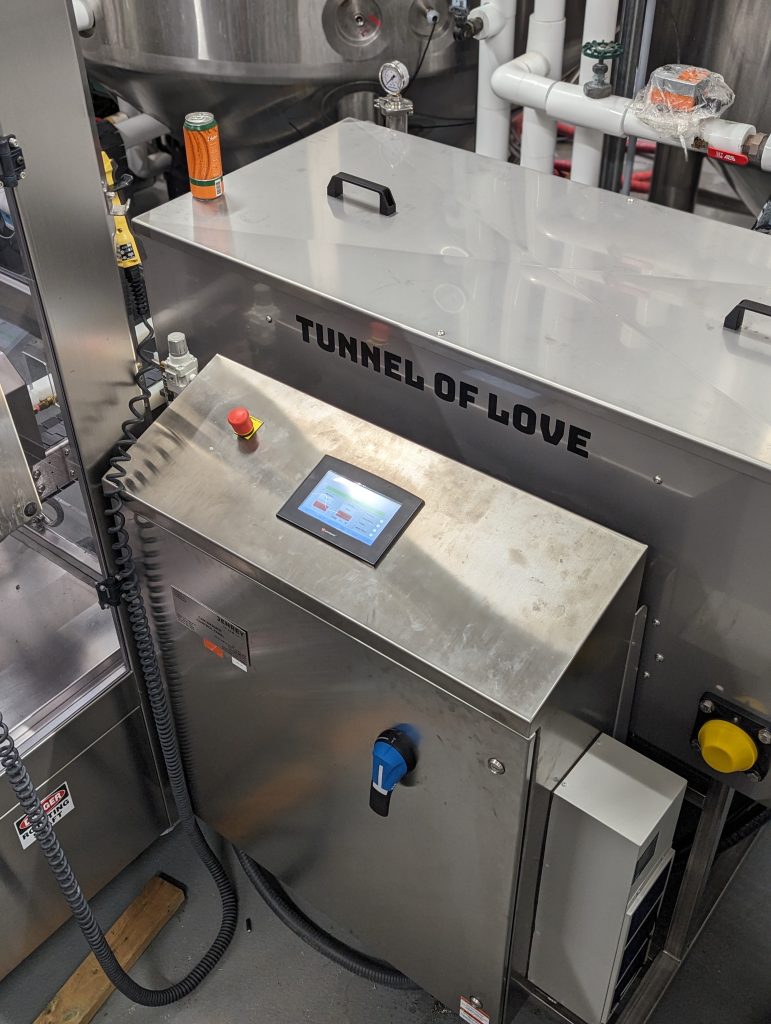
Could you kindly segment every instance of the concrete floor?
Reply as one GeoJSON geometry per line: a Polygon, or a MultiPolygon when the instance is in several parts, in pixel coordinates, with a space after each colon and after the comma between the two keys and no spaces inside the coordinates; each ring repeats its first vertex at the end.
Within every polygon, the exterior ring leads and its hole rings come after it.
{"type": "MultiPolygon", "coordinates": [[[[134,1006],[116,992],[94,1019],[97,1024],[159,1024],[164,1021],[191,1024],[405,1024],[438,1024],[459,1019],[424,993],[401,993],[377,988],[333,966],[294,937],[269,912],[248,885],[241,885],[241,925],[235,941],[222,964],[196,993],[182,1003],[161,1010],[134,1006]],[[251,918],[252,930],[247,932],[246,919],[251,918]]],[[[760,837],[709,922],[692,953],[652,1020],[652,1024],[766,1024],[771,1020],[771,942],[768,918],[771,901],[771,827],[760,837]]],[[[171,921],[132,972],[137,981],[158,988],[186,972],[212,939],[218,918],[218,902],[210,882],[178,832],[161,839],[102,892],[93,904],[105,927],[113,921],[152,875],[162,871],[189,886],[188,901],[171,921]]],[[[78,930],[70,921],[0,985],[0,1024],[30,1024],[84,956],[84,947],[78,930]]],[[[552,1024],[553,1015],[542,1007],[527,1004],[518,1014],[515,1024],[552,1024]]]]}

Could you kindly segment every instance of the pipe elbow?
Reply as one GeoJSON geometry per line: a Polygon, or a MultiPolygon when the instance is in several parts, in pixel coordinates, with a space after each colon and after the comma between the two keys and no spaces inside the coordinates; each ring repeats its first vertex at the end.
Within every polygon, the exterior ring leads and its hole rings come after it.
{"type": "Polygon", "coordinates": [[[549,63],[541,53],[530,52],[498,67],[492,75],[491,86],[496,95],[512,103],[543,108],[548,90],[554,83],[546,77],[549,63]]]}

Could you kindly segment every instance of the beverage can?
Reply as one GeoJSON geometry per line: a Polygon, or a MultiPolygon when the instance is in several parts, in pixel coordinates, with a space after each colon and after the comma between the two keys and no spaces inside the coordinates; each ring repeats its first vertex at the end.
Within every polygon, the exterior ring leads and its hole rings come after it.
{"type": "Polygon", "coordinates": [[[207,200],[215,199],[223,195],[222,164],[218,123],[212,113],[202,111],[186,114],[183,130],[191,193],[196,199],[207,200]]]}

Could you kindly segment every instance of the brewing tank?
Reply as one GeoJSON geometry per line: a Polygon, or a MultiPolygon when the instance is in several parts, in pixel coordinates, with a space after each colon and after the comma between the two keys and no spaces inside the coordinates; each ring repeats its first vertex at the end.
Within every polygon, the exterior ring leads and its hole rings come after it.
{"type": "Polygon", "coordinates": [[[420,75],[408,92],[421,116],[418,122],[434,139],[448,121],[457,134],[474,118],[476,43],[456,43],[447,0],[196,0],[102,0],[94,31],[82,42],[89,75],[144,112],[152,114],[179,134],[185,113],[199,109],[212,110],[220,124],[226,170],[237,167],[344,116],[368,117],[374,95],[381,92],[376,82],[379,68],[386,59],[399,58],[414,73],[425,49],[420,75]]]}

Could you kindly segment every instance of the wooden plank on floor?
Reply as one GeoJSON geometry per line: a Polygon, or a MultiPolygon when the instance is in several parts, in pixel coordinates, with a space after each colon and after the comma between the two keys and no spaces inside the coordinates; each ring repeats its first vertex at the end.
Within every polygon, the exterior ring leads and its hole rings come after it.
{"type": "MultiPolygon", "coordinates": [[[[118,960],[126,970],[130,970],[160,931],[176,912],[185,900],[185,894],[180,887],[160,877],[154,877],[109,930],[106,937],[118,960]]],[[[100,968],[94,956],[90,954],[65,983],[33,1024],[89,1024],[115,989],[100,968]]]]}

